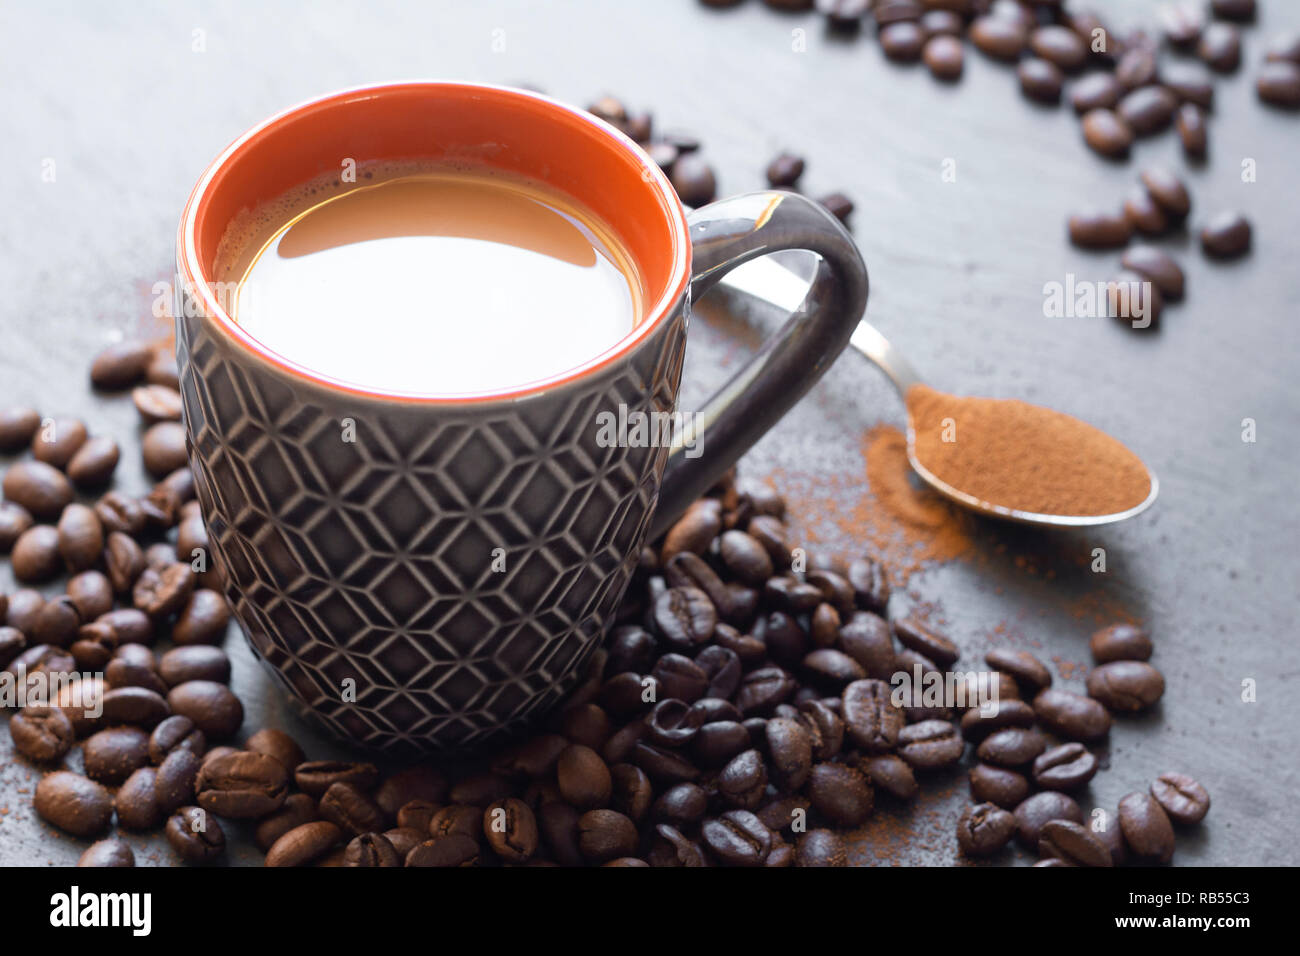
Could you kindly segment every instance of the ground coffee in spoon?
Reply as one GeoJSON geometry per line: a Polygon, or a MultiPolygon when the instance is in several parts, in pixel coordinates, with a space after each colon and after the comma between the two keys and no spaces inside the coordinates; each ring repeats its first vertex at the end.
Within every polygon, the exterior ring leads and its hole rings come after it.
{"type": "Polygon", "coordinates": [[[1027,512],[1075,516],[1105,515],[1125,511],[1142,503],[1150,492],[1150,477],[1141,460],[1111,436],[1069,415],[1022,401],[952,396],[919,384],[910,388],[905,397],[915,433],[915,457],[921,465],[950,486],[991,504],[1027,512]]]}

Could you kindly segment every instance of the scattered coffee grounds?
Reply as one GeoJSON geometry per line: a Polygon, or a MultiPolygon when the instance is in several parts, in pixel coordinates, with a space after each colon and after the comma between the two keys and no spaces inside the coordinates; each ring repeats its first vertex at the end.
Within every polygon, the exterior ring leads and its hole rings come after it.
{"type": "Polygon", "coordinates": [[[1120,513],[1141,504],[1150,493],[1150,479],[1141,461],[1119,442],[1094,427],[1063,413],[1017,400],[954,397],[917,384],[905,395],[915,435],[915,454],[918,462],[945,483],[992,505],[1026,512],[1071,516],[1093,516],[1120,513]]]}

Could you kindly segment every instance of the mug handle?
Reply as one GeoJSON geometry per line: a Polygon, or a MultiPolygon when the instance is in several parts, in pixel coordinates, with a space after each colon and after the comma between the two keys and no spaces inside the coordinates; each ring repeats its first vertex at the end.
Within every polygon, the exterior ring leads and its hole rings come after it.
{"type": "Polygon", "coordinates": [[[651,540],[660,536],[693,501],[701,495],[808,391],[846,346],[865,309],[869,282],[864,262],[847,230],[822,206],[796,193],[765,191],[734,196],[695,210],[687,217],[694,258],[689,300],[697,300],[734,268],[752,259],[782,250],[809,250],[822,258],[804,302],[746,364],[706,402],[694,420],[698,424],[678,437],[669,453],[651,531],[651,540]],[[700,448],[698,457],[686,457],[687,448],[700,448]]]}

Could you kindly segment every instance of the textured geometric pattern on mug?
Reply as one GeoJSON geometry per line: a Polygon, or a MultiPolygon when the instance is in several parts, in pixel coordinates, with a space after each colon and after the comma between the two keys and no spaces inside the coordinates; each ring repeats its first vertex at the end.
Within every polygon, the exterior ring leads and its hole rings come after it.
{"type": "Polygon", "coordinates": [[[291,387],[273,373],[235,361],[199,328],[201,320],[184,320],[181,338],[182,385],[196,474],[216,561],[226,577],[228,595],[252,645],[299,700],[338,735],[371,747],[398,752],[475,746],[519,727],[570,689],[626,587],[655,499],[665,448],[600,447],[593,424],[599,411],[623,404],[649,412],[669,412],[682,361],[682,330],[672,329],[668,343],[645,343],[631,362],[569,394],[505,406],[428,410],[344,407],[345,396],[291,387]]]}

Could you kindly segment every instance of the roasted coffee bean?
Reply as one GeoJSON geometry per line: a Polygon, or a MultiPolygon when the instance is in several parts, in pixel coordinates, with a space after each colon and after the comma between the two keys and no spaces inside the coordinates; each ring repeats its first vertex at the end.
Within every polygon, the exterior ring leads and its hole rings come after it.
{"type": "Polygon", "coordinates": [[[993,15],[985,15],[976,18],[971,24],[969,32],[970,39],[981,52],[1001,60],[1013,61],[1018,59],[1027,42],[1027,32],[1021,24],[1010,18],[993,15]]]}
{"type": "Polygon", "coordinates": [[[48,580],[59,573],[63,564],[59,552],[59,535],[56,529],[47,525],[35,525],[20,536],[14,546],[10,558],[12,571],[16,580],[26,583],[38,583],[48,580]]]}
{"type": "Polygon", "coordinates": [[[1209,256],[1219,258],[1233,258],[1246,252],[1251,246],[1251,226],[1244,216],[1235,212],[1223,212],[1210,218],[1200,232],[1200,240],[1203,251],[1209,256]]]}
{"type": "MultiPolygon", "coordinates": [[[[1162,250],[1149,245],[1139,245],[1127,249],[1121,259],[1121,265],[1126,269],[1139,273],[1156,285],[1164,297],[1170,299],[1182,298],[1184,287],[1184,276],[1182,271],[1174,260],[1162,250]]],[[[1117,627],[1128,627],[1128,625],[1117,625],[1117,627]]]]}
{"type": "Polygon", "coordinates": [[[848,867],[847,851],[843,839],[836,833],[823,829],[813,829],[800,836],[796,845],[795,867],[848,867]]]}
{"type": "Polygon", "coordinates": [[[36,618],[31,636],[36,643],[46,644],[58,647],[67,647],[76,639],[81,623],[81,618],[73,601],[65,595],[50,600],[41,608],[36,618]]]}
{"type": "Polygon", "coordinates": [[[869,754],[878,754],[893,750],[898,744],[905,720],[903,711],[892,703],[890,686],[881,680],[868,679],[854,682],[846,687],[843,694],[842,714],[847,734],[851,741],[869,754]]]}
{"type": "Polygon", "coordinates": [[[1052,677],[1046,666],[1036,657],[1028,652],[1005,649],[996,649],[985,654],[985,661],[990,667],[1010,675],[1025,690],[1032,693],[1051,685],[1052,677]]]}
{"type": "Polygon", "coordinates": [[[761,822],[775,833],[793,829],[796,824],[806,820],[812,805],[808,798],[800,794],[794,794],[780,797],[764,804],[755,812],[761,822]]]}
{"type": "Polygon", "coordinates": [[[607,712],[621,719],[629,719],[645,710],[647,702],[643,697],[645,689],[642,676],[636,672],[625,671],[605,681],[601,688],[599,699],[601,704],[607,712]]]}
{"type": "Polygon", "coordinates": [[[378,770],[373,764],[338,761],[315,761],[301,764],[293,770],[294,780],[299,789],[318,799],[336,782],[347,782],[364,791],[372,790],[378,779],[378,770]]]}
{"type": "Polygon", "coordinates": [[[102,832],[110,823],[113,813],[113,797],[106,788],[85,776],[67,771],[57,771],[43,777],[36,786],[34,801],[35,812],[45,821],[77,837],[88,838],[102,832]]]}
{"type": "Polygon", "coordinates": [[[856,768],[841,764],[821,763],[813,767],[810,773],[806,792],[813,806],[819,814],[837,827],[852,828],[860,825],[872,812],[874,800],[872,787],[865,774],[856,768]]]}
{"type": "Polygon", "coordinates": [[[1016,821],[1012,814],[993,803],[985,802],[966,808],[960,816],[957,826],[957,839],[961,851],[968,856],[981,857],[995,854],[1007,845],[1016,829],[1016,821]]]}
{"type": "Polygon", "coordinates": [[[628,758],[647,773],[653,779],[662,783],[672,783],[695,780],[699,775],[697,768],[684,756],[671,749],[644,741],[638,740],[634,745],[628,758]]]}
{"type": "Polygon", "coordinates": [[[704,670],[693,661],[683,655],[667,653],[657,661],[650,675],[658,686],[660,698],[676,698],[692,704],[708,691],[709,682],[708,677],[704,670]]]}
{"type": "Polygon", "coordinates": [[[669,588],[654,603],[654,621],[660,636],[672,649],[688,653],[710,640],[717,622],[717,610],[704,592],[692,587],[669,588]]]}
{"type": "Polygon", "coordinates": [[[1147,190],[1140,185],[1131,188],[1125,198],[1123,206],[1124,216],[1135,231],[1148,235],[1159,235],[1165,232],[1169,226],[1168,216],[1147,190]]]}
{"type": "MultiPolygon", "coordinates": [[[[299,826],[316,821],[318,817],[315,800],[306,794],[296,793],[288,796],[279,810],[259,821],[255,829],[254,842],[265,853],[285,834],[299,826]]],[[[427,838],[427,830],[422,830],[412,844],[420,842],[427,838]]]]}
{"type": "Polygon", "coordinates": [[[1073,791],[1087,784],[1097,772],[1098,760],[1081,743],[1068,743],[1047,750],[1034,760],[1032,774],[1035,783],[1041,788],[1050,790],[1073,791]]]}
{"type": "Polygon", "coordinates": [[[700,728],[691,745],[696,760],[706,767],[720,766],[750,746],[749,734],[741,723],[729,720],[706,723],[700,728]]]}
{"type": "Polygon", "coordinates": [[[877,0],[871,6],[872,15],[878,27],[882,27],[894,22],[909,20],[917,20],[922,16],[923,8],[921,0],[877,0]]]}
{"type": "Polygon", "coordinates": [[[1185,154],[1194,159],[1203,158],[1207,151],[1207,128],[1203,110],[1194,104],[1186,103],[1180,107],[1176,116],[1176,126],[1185,154]]]}
{"type": "Polygon", "coordinates": [[[624,814],[608,809],[593,809],[583,814],[578,820],[578,849],[586,863],[598,865],[620,857],[629,856],[635,852],[639,839],[635,824],[624,814]]]}
{"type": "MultiPolygon", "coordinates": [[[[288,793],[289,774],[278,761],[263,754],[246,751],[239,751],[203,760],[195,784],[198,805],[209,812],[233,819],[255,819],[269,815],[282,805],[288,793]]],[[[322,798],[321,814],[325,815],[325,802],[322,798]]],[[[184,760],[184,756],[170,759],[184,760]]]]}
{"type": "Polygon", "coordinates": [[[1059,102],[1064,82],[1064,76],[1060,68],[1048,60],[1036,57],[1031,57],[1021,61],[1017,68],[1017,75],[1022,93],[1029,98],[1040,102],[1052,104],[1059,102]]]}
{"type": "MultiPolygon", "coordinates": [[[[400,808],[413,800],[424,800],[440,806],[448,797],[449,783],[444,773],[426,764],[417,764],[387,776],[375,792],[375,800],[388,816],[395,816],[400,808]]],[[[533,750],[544,750],[552,756],[540,758],[540,762],[526,763],[521,759],[513,765],[518,772],[532,775],[532,767],[537,767],[537,776],[548,772],[554,767],[554,761],[567,742],[555,735],[544,735],[542,747],[533,750]],[[545,746],[548,740],[558,743],[558,748],[545,746]]],[[[276,748],[283,753],[276,759],[287,760],[288,750],[282,741],[276,748]]]]}
{"type": "Polygon", "coordinates": [[[161,421],[148,428],[141,440],[143,459],[146,470],[156,479],[162,479],[170,473],[187,465],[187,459],[184,427],[177,421],[161,421]]]}
{"type": "Polygon", "coordinates": [[[842,192],[833,192],[819,197],[816,201],[842,223],[846,223],[855,207],[853,201],[842,192]]]}
{"type": "Polygon", "coordinates": [[[85,424],[75,419],[61,418],[45,421],[33,437],[31,447],[34,458],[39,462],[43,462],[59,469],[65,469],[75,454],[87,442],[88,434],[85,424]]]}
{"type": "Polygon", "coordinates": [[[1163,307],[1163,299],[1157,286],[1140,273],[1124,270],[1107,283],[1105,307],[1111,317],[1127,322],[1131,322],[1134,328],[1145,328],[1157,323],[1163,307]]]}
{"type": "Polygon", "coordinates": [[[34,524],[34,520],[30,513],[23,506],[11,501],[0,502],[0,553],[8,553],[20,536],[34,524]]]}
{"type": "Polygon", "coordinates": [[[206,738],[202,731],[198,729],[190,718],[179,715],[173,715],[160,722],[154,729],[149,741],[150,761],[156,765],[162,764],[170,754],[178,750],[185,750],[201,758],[206,750],[206,738]]]}
{"type": "Polygon", "coordinates": [[[456,781],[449,789],[448,798],[453,804],[465,804],[481,807],[496,800],[503,799],[513,795],[515,788],[510,779],[500,774],[487,772],[472,774],[456,781]]]}
{"type": "Polygon", "coordinates": [[[1081,824],[1064,820],[1049,821],[1041,828],[1038,851],[1044,857],[1060,859],[1074,866],[1091,867],[1109,867],[1113,865],[1110,852],[1106,844],[1081,824]]]}
{"type": "Polygon", "coordinates": [[[1229,24],[1216,22],[1208,24],[1202,33],[1197,49],[1198,56],[1213,70],[1223,73],[1233,72],[1239,67],[1241,59],[1241,44],[1240,33],[1237,28],[1229,24]]]}
{"type": "Polygon", "coordinates": [[[960,650],[950,639],[930,629],[914,618],[909,617],[892,621],[891,626],[894,635],[902,645],[928,657],[942,667],[947,667],[959,660],[960,650]]]}
{"type": "Polygon", "coordinates": [[[29,588],[23,588],[9,596],[5,613],[5,625],[26,633],[34,629],[36,620],[46,601],[39,591],[29,588]]]}
{"type": "Polygon", "coordinates": [[[321,819],[299,825],[280,836],[267,852],[264,864],[268,867],[299,867],[309,865],[324,856],[344,839],[344,831],[333,823],[321,819]]]}
{"type": "Polygon", "coordinates": [[[105,567],[113,589],[116,593],[126,593],[132,590],[134,584],[146,567],[144,552],[135,540],[123,532],[110,532],[104,554],[105,567]]]}
{"type": "Polygon", "coordinates": [[[137,686],[114,687],[106,692],[103,698],[103,717],[106,722],[113,724],[129,724],[147,729],[151,729],[171,714],[165,698],[153,690],[137,686]]]}
{"type": "Polygon", "coordinates": [[[434,817],[442,808],[441,804],[421,799],[413,799],[399,808],[395,816],[399,827],[413,829],[427,834],[434,817]]]}
{"type": "Polygon", "coordinates": [[[1065,820],[1077,823],[1083,823],[1083,813],[1077,802],[1065,794],[1052,791],[1045,791],[1030,796],[1018,805],[1014,812],[1017,839],[1028,849],[1037,849],[1042,829],[1045,824],[1054,820],[1065,820]]]}
{"type": "Polygon", "coordinates": [[[771,557],[759,541],[747,533],[737,530],[723,532],[719,540],[721,557],[729,572],[743,583],[753,586],[760,586],[774,573],[771,557]]]}
{"type": "Polygon", "coordinates": [[[671,588],[689,588],[703,592],[707,597],[715,610],[729,610],[731,603],[731,593],[718,574],[704,559],[692,552],[680,552],[672,557],[665,565],[664,577],[671,588]]]}
{"type": "Polygon", "coordinates": [[[1111,719],[1104,707],[1096,701],[1072,692],[1052,688],[1048,688],[1038,694],[1033,700],[1033,708],[1039,720],[1049,731],[1072,740],[1088,742],[1104,738],[1109,732],[1111,719]]]}
{"type": "Polygon", "coordinates": [[[898,755],[914,769],[933,770],[949,766],[959,761],[964,751],[964,743],[956,726],[947,720],[931,719],[905,726],[898,734],[898,755]]]}
{"type": "Polygon", "coordinates": [[[811,652],[802,659],[801,670],[813,684],[830,691],[839,691],[848,683],[866,678],[866,671],[856,660],[841,651],[829,648],[823,648],[811,652]]]}
{"type": "Polygon", "coordinates": [[[861,665],[869,678],[877,680],[889,680],[897,669],[895,649],[889,626],[884,619],[869,611],[859,611],[852,615],[847,622],[841,626],[837,648],[851,657],[861,665]]]}
{"type": "Polygon", "coordinates": [[[695,152],[680,156],[673,165],[670,180],[683,204],[697,207],[713,201],[716,196],[717,188],[715,175],[711,166],[695,152]]]}
{"type": "Polygon", "coordinates": [[[1088,673],[1087,682],[1088,695],[1099,701],[1112,711],[1135,712],[1147,709],[1156,703],[1164,693],[1165,682],[1163,675],[1148,663],[1140,661],[1116,661],[1098,666],[1088,673]]]}
{"type": "Polygon", "coordinates": [[[151,425],[166,421],[180,422],[182,414],[181,393],[165,385],[145,385],[133,389],[132,400],[145,425],[151,425]]]}
{"type": "Polygon", "coordinates": [[[113,629],[120,645],[136,644],[147,645],[152,644],[155,639],[155,634],[152,622],[144,613],[134,608],[118,608],[100,616],[95,623],[105,624],[113,629]]]}
{"type": "Polygon", "coordinates": [[[759,716],[768,713],[779,704],[787,700],[796,688],[796,683],[786,671],[777,667],[765,667],[751,672],[744,677],[735,699],[735,703],[746,717],[759,716]]]}
{"type": "Polygon", "coordinates": [[[115,491],[109,491],[95,504],[94,509],[106,531],[136,535],[143,531],[145,524],[145,516],[139,500],[115,491]]]}
{"type": "Polygon", "coordinates": [[[349,867],[399,867],[403,865],[403,859],[386,835],[375,833],[368,833],[357,836],[347,845],[343,865],[349,867]]]}
{"type": "Polygon", "coordinates": [[[113,727],[96,733],[85,740],[82,746],[83,761],[86,775],[92,779],[101,783],[112,785],[120,784],[136,770],[148,764],[148,736],[140,729],[133,727],[113,727]]]}
{"type": "Polygon", "coordinates": [[[1006,768],[1015,768],[1024,766],[1034,761],[1046,750],[1047,744],[1046,738],[1036,730],[1021,728],[1009,728],[992,733],[978,746],[977,755],[984,762],[1006,768]]]}
{"type": "Polygon", "coordinates": [[[1014,771],[985,764],[979,764],[970,771],[969,778],[972,797],[977,801],[994,803],[1005,809],[1012,810],[1026,799],[1030,789],[1028,781],[1023,775],[1014,771]]]}
{"type": "Polygon", "coordinates": [[[483,816],[483,828],[488,844],[499,857],[507,862],[521,863],[530,859],[538,850],[539,834],[536,819],[531,808],[518,799],[508,798],[488,805],[483,816]]]}
{"type": "Polygon", "coordinates": [[[56,703],[70,719],[76,732],[79,737],[88,735],[101,727],[100,703],[105,690],[104,680],[98,677],[88,677],[73,680],[66,684],[59,692],[56,703]]]}
{"type": "Polygon", "coordinates": [[[134,606],[156,620],[167,618],[181,611],[195,591],[196,578],[189,564],[170,563],[160,567],[148,566],[141,572],[134,585],[132,594],[134,606]]]}
{"type": "Polygon", "coordinates": [[[276,760],[290,773],[305,761],[305,755],[300,745],[287,733],[275,728],[264,728],[251,735],[245,743],[245,749],[268,756],[276,760]]]}
{"type": "Polygon", "coordinates": [[[17,656],[23,652],[27,644],[26,638],[22,631],[16,628],[8,626],[0,626],[0,669],[6,668],[17,656]]]}
{"type": "Polygon", "coordinates": [[[833,605],[842,616],[848,616],[854,613],[856,609],[854,589],[845,575],[836,570],[828,568],[810,568],[805,575],[806,583],[811,584],[818,589],[822,600],[833,605]]]}
{"type": "Polygon", "coordinates": [[[105,839],[92,844],[79,858],[77,867],[96,868],[129,868],[135,866],[134,854],[129,845],[119,839],[105,839]]]}
{"type": "MultiPolygon", "coordinates": [[[[608,715],[604,709],[595,703],[581,703],[567,708],[558,715],[558,728],[562,734],[572,742],[584,744],[594,749],[600,749],[612,733],[612,726],[608,715]]],[[[683,712],[687,705],[682,704],[683,712]]]]}
{"type": "MultiPolygon", "coordinates": [[[[203,764],[198,755],[188,749],[178,748],[172,750],[158,767],[155,785],[155,795],[163,814],[169,814],[184,806],[195,802],[200,770],[203,764]]],[[[224,773],[232,755],[217,756],[213,763],[214,767],[224,773]]]]}
{"type": "Polygon", "coordinates": [[[225,685],[209,680],[190,680],[173,687],[167,697],[167,702],[174,713],[189,717],[210,740],[221,740],[233,736],[242,724],[244,715],[242,703],[225,685]]]}
{"type": "Polygon", "coordinates": [[[575,744],[567,748],[559,757],[556,765],[557,783],[565,800],[579,809],[591,809],[608,805],[612,791],[612,779],[608,767],[598,753],[587,746],[575,744]]]}
{"type": "Polygon", "coordinates": [[[34,409],[25,407],[8,407],[0,410],[0,452],[10,453],[26,448],[41,423],[40,413],[34,409]]]}
{"type": "Polygon", "coordinates": [[[792,560],[792,552],[787,539],[787,530],[783,522],[775,516],[760,514],[753,517],[748,524],[748,534],[762,546],[770,558],[774,568],[786,569],[790,567],[792,560]]]}
{"type": "Polygon", "coordinates": [[[111,438],[104,436],[91,437],[80,447],[67,464],[66,471],[68,478],[80,488],[96,488],[108,483],[111,479],[118,463],[120,455],[117,443],[111,438]]]}
{"type": "Polygon", "coordinates": [[[784,152],[774,158],[768,165],[766,171],[766,177],[769,184],[775,188],[791,188],[795,186],[804,172],[805,162],[802,157],[790,153],[784,152]]]}
{"type": "MultiPolygon", "coordinates": [[[[379,831],[385,824],[385,814],[375,801],[360,789],[346,782],[336,782],[330,786],[320,800],[318,810],[321,817],[334,823],[346,833],[356,836],[365,833],[379,831]]],[[[273,756],[266,758],[283,767],[273,756]]],[[[202,805],[202,793],[199,801],[202,805]]]]}
{"type": "Polygon", "coordinates": [[[204,681],[228,684],[230,677],[231,667],[229,658],[221,648],[208,645],[195,645],[173,648],[162,655],[159,661],[159,674],[168,687],[176,687],[190,681],[204,681]]]}
{"type": "MultiPolygon", "coordinates": [[[[959,38],[945,33],[930,35],[923,46],[922,57],[927,67],[936,79],[954,81],[961,76],[964,66],[964,48],[959,38]]],[[[946,11],[930,11],[936,13],[946,11]]]]}
{"type": "Polygon", "coordinates": [[[920,791],[912,768],[905,761],[894,755],[884,755],[865,759],[859,765],[866,773],[874,788],[879,791],[883,791],[896,799],[905,801],[914,799],[920,791]]]}
{"type": "Polygon", "coordinates": [[[820,762],[832,759],[839,754],[842,748],[845,731],[845,725],[843,719],[830,705],[826,700],[815,699],[802,702],[798,705],[799,713],[798,719],[802,722],[810,737],[814,759],[820,762]]]}
{"type": "Polygon", "coordinates": [[[1037,56],[1049,61],[1062,70],[1071,72],[1082,68],[1088,57],[1088,49],[1078,35],[1068,27],[1057,25],[1046,25],[1033,30],[1029,37],[1029,47],[1037,56]]]}
{"type": "Polygon", "coordinates": [[[1203,786],[1193,778],[1184,774],[1173,772],[1161,773],[1150,788],[1151,794],[1172,821],[1182,825],[1190,825],[1200,822],[1206,815],[1210,807],[1210,796],[1203,786]]]}
{"type": "Polygon", "coordinates": [[[1068,221],[1069,239],[1076,245],[1087,248],[1112,248],[1125,245],[1131,236],[1132,226],[1128,219],[1121,213],[1114,213],[1098,210],[1071,215],[1068,221]]]}
{"type": "Polygon", "coordinates": [[[795,618],[783,611],[772,611],[758,622],[754,629],[754,636],[763,642],[768,656],[773,662],[789,667],[797,666],[810,649],[810,643],[806,633],[795,618]]]}
{"type": "Polygon", "coordinates": [[[1158,802],[1147,793],[1133,792],[1121,799],[1118,809],[1119,822],[1125,842],[1134,855],[1148,862],[1167,863],[1172,859],[1175,845],[1175,836],[1169,818],[1158,802]]]}
{"type": "Polygon", "coordinates": [[[654,827],[647,859],[650,866],[658,868],[663,867],[701,867],[706,865],[702,848],[697,844],[689,839],[675,826],[661,823],[654,827]]]}
{"type": "Polygon", "coordinates": [[[773,836],[770,830],[751,812],[744,810],[731,810],[718,817],[705,821],[701,828],[701,835],[709,851],[721,864],[729,866],[762,866],[772,850],[773,836]]]}
{"type": "Polygon", "coordinates": [[[118,790],[114,798],[114,807],[119,825],[126,829],[142,831],[155,829],[162,824],[165,816],[177,807],[162,808],[158,799],[156,785],[157,770],[151,767],[142,767],[133,772],[118,790]]]}
{"type": "Polygon", "coordinates": [[[768,781],[767,770],[761,754],[757,750],[751,749],[739,754],[726,765],[719,774],[717,780],[718,793],[728,806],[750,810],[755,809],[761,804],[768,781]]]}
{"type": "Polygon", "coordinates": [[[9,721],[9,730],[16,751],[27,759],[40,763],[51,763],[61,760],[68,752],[75,741],[75,733],[71,722],[61,709],[52,706],[30,705],[18,711],[9,721]]]}
{"type": "Polygon", "coordinates": [[[764,597],[767,603],[787,613],[799,614],[811,611],[823,601],[822,591],[815,586],[787,575],[782,575],[770,579],[766,584],[764,590],[764,597]]]}
{"type": "Polygon", "coordinates": [[[405,857],[405,867],[435,867],[439,868],[460,867],[471,867],[477,865],[480,852],[478,842],[462,834],[450,834],[427,841],[411,849],[405,857]]]}
{"type": "Polygon", "coordinates": [[[112,609],[113,593],[108,579],[99,571],[89,570],[75,575],[68,582],[66,590],[69,598],[75,606],[82,621],[92,621],[112,609]]]}
{"type": "Polygon", "coordinates": [[[715,630],[714,640],[717,646],[735,654],[743,667],[757,666],[766,659],[766,648],[762,641],[751,635],[740,634],[734,627],[720,623],[715,630]]]}
{"type": "Polygon", "coordinates": [[[22,507],[36,519],[56,519],[73,500],[72,485],[64,474],[52,465],[39,461],[21,461],[9,467],[3,477],[3,492],[6,499],[22,507]]]}
{"type": "Polygon", "coordinates": [[[142,378],[153,356],[153,347],[148,342],[126,341],[109,346],[92,361],[90,375],[92,384],[97,388],[105,390],[121,390],[129,387],[142,378]]]}
{"type": "Polygon", "coordinates": [[[881,28],[878,36],[882,51],[892,60],[909,62],[914,61],[920,56],[925,40],[925,34],[919,24],[913,21],[897,21],[881,28]]]}
{"type": "Polygon", "coordinates": [[[608,653],[605,675],[609,677],[625,672],[644,673],[652,667],[655,659],[655,645],[654,638],[642,628],[633,626],[623,626],[614,629],[609,639],[607,647],[608,653]]]}
{"type": "Polygon", "coordinates": [[[1151,166],[1142,170],[1140,174],[1141,182],[1154,201],[1170,216],[1176,219],[1180,219],[1186,216],[1190,210],[1191,202],[1185,183],[1175,174],[1166,167],[1160,166],[1151,166]]]}
{"type": "Polygon", "coordinates": [[[1169,125],[1178,106],[1178,99],[1163,86],[1142,86],[1125,95],[1118,105],[1117,114],[1137,136],[1142,136],[1158,132],[1169,125]]]}
{"type": "Polygon", "coordinates": [[[1125,89],[1112,73],[1104,72],[1096,72],[1088,75],[1073,84],[1070,90],[1070,102],[1076,113],[1083,115],[1095,110],[1111,110],[1117,105],[1125,89]]]}
{"type": "MultiPolygon", "coordinates": [[[[648,739],[668,747],[681,747],[689,744],[699,731],[703,723],[703,713],[694,709],[683,701],[673,698],[669,698],[660,701],[646,718],[646,734],[648,739]]],[[[590,746],[598,746],[604,743],[603,739],[594,744],[590,741],[585,741],[590,746]]]]}
{"type": "Polygon", "coordinates": [[[482,811],[479,807],[461,804],[455,804],[444,807],[436,812],[430,821],[428,829],[429,835],[435,838],[450,835],[465,835],[477,841],[483,838],[482,821],[482,811]]]}
{"type": "Polygon", "coordinates": [[[706,553],[711,542],[720,533],[722,526],[721,506],[718,501],[706,498],[698,500],[691,505],[665,535],[660,557],[661,564],[665,564],[676,554],[682,551],[689,551],[701,555],[706,553]]]}
{"type": "Polygon", "coordinates": [[[1155,83],[1158,77],[1158,64],[1155,50],[1145,45],[1139,45],[1125,51],[1120,57],[1116,65],[1115,72],[1116,79],[1125,90],[1133,90],[1155,83]]]}
{"type": "Polygon", "coordinates": [[[961,15],[952,10],[944,9],[929,9],[921,16],[920,21],[922,28],[928,37],[947,36],[961,38],[965,32],[965,21],[961,15]]]}
{"type": "Polygon", "coordinates": [[[1205,18],[1201,8],[1185,2],[1164,4],[1156,10],[1161,30],[1170,44],[1180,47],[1188,47],[1197,41],[1205,24],[1205,18]]]}
{"type": "Polygon", "coordinates": [[[702,820],[708,807],[708,794],[698,785],[691,783],[679,783],[666,789],[654,803],[651,809],[651,819],[679,826],[692,825],[702,820]]]}
{"type": "Polygon", "coordinates": [[[840,629],[842,621],[840,613],[835,607],[828,603],[823,602],[816,607],[811,616],[809,626],[809,633],[815,648],[831,648],[838,642],[840,629]]]}
{"type": "Polygon", "coordinates": [[[179,389],[179,380],[175,357],[171,350],[163,347],[156,347],[151,361],[145,373],[145,379],[147,383],[166,385],[175,389],[179,389]]]}
{"type": "Polygon", "coordinates": [[[1222,19],[1240,21],[1248,21],[1254,19],[1256,12],[1256,0],[1211,0],[1210,9],[1214,16],[1222,19]]]}
{"type": "Polygon", "coordinates": [[[619,763],[610,768],[612,783],[611,803],[613,808],[640,824],[649,812],[654,798],[654,789],[648,777],[640,768],[628,763],[619,763]]]}

